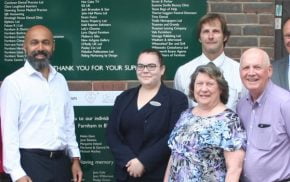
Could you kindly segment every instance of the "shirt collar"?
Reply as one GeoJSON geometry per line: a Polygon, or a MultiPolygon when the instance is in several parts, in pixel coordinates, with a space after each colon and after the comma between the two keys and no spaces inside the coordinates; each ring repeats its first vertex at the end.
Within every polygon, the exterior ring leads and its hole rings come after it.
{"type": "Polygon", "coordinates": [[[265,103],[267,96],[270,90],[272,89],[273,85],[272,81],[270,80],[269,80],[266,86],[266,87],[263,92],[255,102],[252,101],[251,97],[249,92],[248,91],[247,100],[253,105],[257,103],[259,105],[261,105],[265,103]]]}
{"type": "Polygon", "coordinates": [[[223,64],[226,58],[225,54],[224,53],[223,51],[217,58],[212,61],[207,57],[206,56],[204,53],[202,53],[201,58],[202,63],[204,64],[208,64],[210,62],[214,63],[217,67],[221,67],[223,64]]]}
{"type": "MultiPolygon", "coordinates": [[[[28,75],[36,75],[40,76],[40,75],[42,76],[40,72],[36,71],[30,64],[26,59],[24,66],[24,68],[28,75]]],[[[57,72],[56,72],[55,68],[50,65],[49,64],[49,69],[50,71],[49,76],[49,80],[50,80],[55,76],[57,72]]]]}

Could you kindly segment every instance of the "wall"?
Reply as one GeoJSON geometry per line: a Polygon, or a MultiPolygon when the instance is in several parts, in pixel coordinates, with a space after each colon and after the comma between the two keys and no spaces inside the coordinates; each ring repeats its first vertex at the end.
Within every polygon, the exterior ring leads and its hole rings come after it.
{"type": "Polygon", "coordinates": [[[267,51],[271,58],[275,57],[274,56],[274,14],[275,4],[273,0],[208,0],[208,12],[215,12],[223,14],[225,17],[232,34],[226,47],[226,54],[235,59],[235,60],[239,60],[241,55],[244,50],[250,47],[260,47],[267,51]]]}

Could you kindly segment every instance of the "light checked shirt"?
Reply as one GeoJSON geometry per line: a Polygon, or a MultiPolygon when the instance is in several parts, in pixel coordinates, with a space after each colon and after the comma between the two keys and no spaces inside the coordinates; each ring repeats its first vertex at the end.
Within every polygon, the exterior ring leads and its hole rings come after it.
{"type": "Polygon", "coordinates": [[[249,95],[248,95],[240,100],[237,107],[237,112],[246,130],[247,136],[246,154],[243,169],[243,182],[268,182],[281,181],[290,178],[290,92],[287,91],[269,81],[267,86],[263,93],[254,103],[249,95]]]}

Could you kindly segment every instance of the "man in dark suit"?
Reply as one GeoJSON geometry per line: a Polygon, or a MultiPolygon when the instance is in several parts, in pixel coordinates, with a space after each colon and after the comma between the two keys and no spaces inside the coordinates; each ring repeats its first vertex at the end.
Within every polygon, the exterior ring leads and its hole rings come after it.
{"type": "Polygon", "coordinates": [[[283,25],[283,33],[284,45],[286,49],[289,54],[281,59],[278,60],[273,62],[272,64],[273,66],[273,70],[272,81],[285,89],[289,90],[290,74],[289,69],[290,63],[289,65],[290,59],[290,17],[288,18],[287,18],[283,25]]]}

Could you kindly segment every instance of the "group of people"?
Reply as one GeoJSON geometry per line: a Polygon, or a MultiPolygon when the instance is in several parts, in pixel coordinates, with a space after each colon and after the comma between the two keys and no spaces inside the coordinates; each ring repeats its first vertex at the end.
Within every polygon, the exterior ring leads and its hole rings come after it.
{"type": "MultiPolygon", "coordinates": [[[[139,54],[136,71],[140,86],[125,91],[117,97],[109,121],[106,135],[108,143],[115,159],[115,177],[117,182],[240,182],[283,182],[290,181],[290,122],[289,61],[289,56],[274,62],[272,67],[268,54],[260,48],[251,48],[243,52],[239,63],[226,56],[223,50],[230,35],[225,19],[218,14],[207,14],[200,19],[198,26],[198,37],[202,47],[202,54],[196,58],[178,68],[174,80],[174,86],[176,90],[166,87],[162,80],[165,69],[162,56],[158,50],[148,49],[139,54]],[[271,79],[273,74],[273,83],[271,79]]],[[[290,19],[287,19],[283,25],[284,44],[290,55],[290,19]]]]}
{"type": "MultiPolygon", "coordinates": [[[[207,14],[200,19],[198,26],[198,38],[202,46],[202,54],[196,58],[178,68],[174,80],[175,89],[167,87],[162,80],[166,69],[163,56],[158,50],[150,48],[142,51],[137,58],[136,73],[140,86],[123,91],[116,99],[110,116],[106,133],[106,139],[115,160],[115,178],[117,182],[239,182],[283,182],[290,181],[290,119],[289,64],[290,56],[277,61],[271,64],[269,56],[264,50],[257,48],[250,48],[243,53],[240,59],[240,64],[225,55],[224,49],[230,35],[225,19],[220,14],[207,14]]],[[[24,66],[5,78],[1,86],[0,98],[4,169],[15,182],[67,182],[72,181],[81,182],[83,174],[80,164],[80,153],[75,135],[74,114],[65,78],[50,65],[52,55],[55,47],[52,32],[44,25],[35,25],[26,32],[23,49],[27,57],[24,66]]],[[[283,24],[284,45],[290,55],[290,19],[283,24]]]]}

